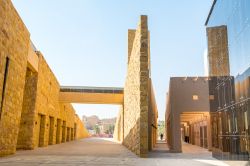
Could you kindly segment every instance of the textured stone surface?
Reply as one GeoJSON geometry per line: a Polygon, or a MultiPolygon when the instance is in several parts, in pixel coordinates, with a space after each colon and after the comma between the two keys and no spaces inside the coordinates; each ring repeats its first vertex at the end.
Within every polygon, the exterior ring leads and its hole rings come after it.
{"type": "Polygon", "coordinates": [[[153,86],[151,78],[149,80],[149,103],[148,120],[148,135],[149,133],[148,142],[148,149],[151,150],[155,147],[157,140],[158,135],[157,137],[158,117],[158,110],[155,97],[153,86]]]}
{"type": "Polygon", "coordinates": [[[208,58],[209,76],[228,76],[230,75],[229,58],[228,48],[228,44],[227,27],[225,26],[219,26],[217,27],[213,27],[207,28],[208,51],[208,58]]]}
{"type": "Polygon", "coordinates": [[[148,95],[149,67],[148,64],[148,37],[147,16],[141,16],[140,21],[137,28],[134,39],[129,38],[129,46],[133,41],[133,45],[129,59],[126,81],[124,91],[124,139],[123,144],[138,155],[143,157],[147,155],[148,149],[148,100],[149,102],[148,95]]]}
{"type": "Polygon", "coordinates": [[[2,103],[0,110],[1,117],[0,122],[0,156],[3,155],[15,153],[16,149],[16,145],[19,126],[21,115],[23,96],[23,91],[25,83],[25,77],[26,71],[28,50],[30,41],[29,37],[29,33],[19,17],[10,0],[0,0],[0,103],[2,103]],[[4,93],[3,94],[4,73],[6,65],[6,57],[10,58],[8,73],[6,79],[6,84],[4,93]],[[4,96],[4,98],[1,97],[4,96]]]}
{"type": "Polygon", "coordinates": [[[63,103],[59,103],[59,92],[60,86],[56,78],[40,52],[33,52],[33,55],[38,56],[39,60],[39,64],[38,71],[34,71],[27,63],[29,52],[33,50],[31,44],[29,33],[21,19],[14,8],[10,0],[0,0],[0,104],[0,156],[2,156],[15,153],[16,149],[34,149],[35,147],[58,143],[62,142],[62,139],[67,137],[67,141],[88,136],[87,132],[82,123],[77,116],[71,104],[63,103]],[[9,66],[6,62],[9,57],[9,66]]]}
{"type": "MultiPolygon", "coordinates": [[[[29,37],[29,33],[22,21],[15,10],[10,0],[1,0],[0,3],[0,61],[0,103],[2,100],[0,126],[0,156],[15,153],[16,149],[32,149],[69,141],[88,136],[87,131],[77,116],[71,104],[62,102],[59,102],[59,97],[60,85],[55,76],[46,62],[41,52],[37,51],[32,45],[29,37]],[[6,74],[6,59],[7,55],[10,60],[8,74],[6,74]],[[34,61],[29,61],[28,54],[33,56],[29,58],[34,61]]],[[[154,99],[152,85],[150,79],[150,60],[149,35],[147,21],[147,16],[141,16],[140,21],[136,30],[129,30],[128,39],[128,69],[124,92],[124,102],[120,112],[116,127],[116,138],[132,151],[143,157],[147,156],[148,151],[152,148],[155,142],[156,133],[152,126],[156,126],[157,110],[154,99]]]]}
{"type": "Polygon", "coordinates": [[[33,130],[34,125],[35,107],[37,91],[37,86],[38,74],[33,72],[29,69],[28,68],[26,74],[25,87],[24,92],[22,109],[20,125],[19,129],[17,145],[17,149],[32,149],[32,139],[31,141],[32,135],[34,133],[30,132],[33,130]]]}
{"type": "Polygon", "coordinates": [[[146,157],[148,152],[153,148],[156,142],[156,137],[158,112],[156,104],[152,82],[150,76],[150,47],[149,32],[147,26],[147,16],[141,16],[138,26],[137,30],[128,30],[128,61],[127,74],[125,86],[124,91],[124,104],[119,113],[117,119],[115,128],[114,137],[117,141],[121,142],[132,151],[138,155],[142,157],[146,157]]]}
{"type": "Polygon", "coordinates": [[[121,142],[122,142],[124,138],[123,136],[124,132],[123,127],[124,121],[123,123],[124,117],[124,111],[123,106],[121,106],[117,117],[115,127],[113,136],[116,141],[121,142]]]}

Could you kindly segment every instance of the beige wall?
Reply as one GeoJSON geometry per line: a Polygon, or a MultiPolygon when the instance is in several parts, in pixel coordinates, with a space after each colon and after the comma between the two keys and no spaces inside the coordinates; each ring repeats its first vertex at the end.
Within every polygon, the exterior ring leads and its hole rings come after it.
{"type": "MultiPolygon", "coordinates": [[[[209,97],[208,78],[204,77],[172,77],[170,80],[169,90],[167,100],[166,117],[167,141],[169,145],[172,152],[182,152],[181,135],[181,130],[180,132],[181,124],[181,120],[182,122],[181,115],[183,113],[190,113],[191,116],[195,117],[196,113],[201,114],[205,113],[210,112],[209,97]],[[193,95],[197,95],[199,99],[197,100],[193,100],[193,95]]],[[[211,143],[209,139],[209,147],[211,143]]],[[[184,117],[187,118],[188,116],[184,117]]]]}
{"type": "Polygon", "coordinates": [[[1,0],[0,3],[0,103],[2,103],[0,106],[0,112],[1,116],[0,123],[0,156],[15,153],[16,149],[17,135],[18,133],[22,107],[23,95],[23,91],[25,82],[25,78],[27,62],[27,58],[30,40],[29,33],[20,18],[13,6],[10,0],[1,0]],[[9,64],[9,68],[8,73],[6,78],[6,82],[5,91],[3,91],[4,81],[4,76],[6,65],[6,57],[10,58],[9,64]]]}
{"type": "MultiPolygon", "coordinates": [[[[84,126],[77,116],[71,104],[60,102],[59,99],[60,85],[41,53],[33,50],[28,31],[13,6],[10,0],[0,1],[0,98],[0,102],[4,103],[1,105],[0,134],[0,156],[15,153],[16,149],[33,149],[39,146],[41,147],[72,140],[79,138],[87,137],[88,134],[84,126]],[[7,55],[10,60],[7,77],[4,77],[6,60],[7,55]],[[4,78],[6,78],[6,87],[4,88],[4,78]],[[32,56],[28,60],[28,55],[32,56]]],[[[147,16],[141,16],[137,29],[129,31],[128,62],[127,73],[124,91],[124,100],[122,108],[119,115],[117,126],[121,126],[117,132],[118,137],[122,140],[124,145],[139,156],[143,157],[147,156],[148,151],[152,148],[155,142],[154,136],[156,131],[150,127],[152,124],[157,125],[157,109],[154,98],[150,78],[150,61],[149,34],[147,20],[147,16]]]]}
{"type": "Polygon", "coordinates": [[[73,107],[69,104],[59,103],[59,94],[60,86],[56,78],[40,52],[36,52],[32,49],[28,31],[14,8],[10,0],[6,0],[4,1],[0,1],[0,101],[1,105],[0,110],[1,115],[0,122],[0,156],[2,156],[15,153],[16,149],[33,149],[39,146],[46,146],[49,144],[61,143],[64,134],[67,138],[68,141],[78,138],[83,138],[88,136],[88,134],[82,123],[76,115],[73,107]],[[28,63],[28,55],[32,55],[37,61],[35,67],[28,63]],[[9,66],[7,71],[6,69],[6,58],[9,57],[9,66]],[[67,128],[66,132],[62,131],[63,125],[67,128]],[[58,119],[62,122],[57,124],[58,119]]]}
{"type": "Polygon", "coordinates": [[[33,72],[29,69],[27,69],[26,74],[25,84],[23,100],[21,116],[21,120],[19,126],[19,130],[17,144],[17,149],[33,149],[32,141],[33,133],[32,131],[34,127],[35,109],[36,98],[37,94],[37,89],[38,73],[35,73],[33,72]]]}
{"type": "Polygon", "coordinates": [[[20,130],[17,144],[17,148],[22,149],[33,149],[39,146],[41,147],[63,142],[62,138],[65,138],[69,140],[73,140],[77,138],[82,138],[88,136],[87,132],[83,125],[77,116],[71,104],[61,103],[58,101],[59,96],[60,86],[56,78],[47,64],[42,54],[38,52],[37,54],[39,58],[39,68],[38,73],[35,73],[30,70],[27,70],[25,87],[24,94],[24,99],[22,113],[22,119],[20,125],[20,130]]]}
{"type": "Polygon", "coordinates": [[[80,139],[89,137],[90,136],[82,121],[78,116],[79,115],[75,115],[75,122],[77,126],[76,135],[76,139],[80,139]]]}
{"type": "Polygon", "coordinates": [[[153,86],[152,81],[153,80],[149,79],[149,106],[148,123],[148,134],[149,132],[148,141],[148,149],[151,150],[154,148],[157,141],[157,137],[158,119],[158,111],[155,97],[154,90],[153,86]]]}
{"type": "Polygon", "coordinates": [[[124,117],[124,111],[123,106],[121,106],[117,117],[115,127],[113,136],[115,140],[122,143],[124,139],[124,135],[123,137],[124,131],[124,121],[123,123],[124,117]]]}
{"type": "Polygon", "coordinates": [[[149,102],[148,93],[149,70],[148,63],[148,35],[147,20],[147,16],[141,16],[140,21],[136,30],[134,39],[129,39],[129,43],[133,41],[133,46],[131,52],[128,56],[129,56],[129,60],[126,81],[124,91],[124,140],[123,144],[138,155],[143,157],[147,155],[148,149],[148,100],[149,102]]]}

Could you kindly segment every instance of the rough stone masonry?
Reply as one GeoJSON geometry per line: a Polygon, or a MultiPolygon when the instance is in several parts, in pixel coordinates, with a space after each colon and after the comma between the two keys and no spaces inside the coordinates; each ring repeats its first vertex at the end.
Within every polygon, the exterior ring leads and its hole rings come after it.
{"type": "Polygon", "coordinates": [[[39,146],[41,147],[81,138],[88,136],[87,132],[79,118],[70,104],[64,103],[59,103],[58,97],[60,88],[59,83],[47,64],[41,53],[34,48],[30,39],[30,35],[27,29],[13,6],[10,0],[0,0],[0,156],[7,155],[15,153],[16,149],[33,149],[39,146]],[[37,61],[37,67],[32,67],[28,61],[37,61]]]}
{"type": "Polygon", "coordinates": [[[152,83],[150,77],[150,63],[149,34],[148,27],[147,16],[143,15],[140,19],[137,29],[128,31],[128,63],[126,80],[124,90],[124,104],[121,108],[117,119],[116,128],[119,127],[121,128],[115,130],[115,138],[122,142],[126,147],[138,155],[142,157],[146,157],[149,150],[155,145],[156,141],[156,133],[157,119],[158,115],[154,95],[152,83]]]}
{"type": "MultiPolygon", "coordinates": [[[[73,140],[87,137],[88,133],[71,104],[59,101],[60,89],[60,85],[43,56],[34,46],[31,41],[29,32],[19,16],[10,0],[0,0],[0,156],[8,155],[15,153],[16,149],[32,149],[65,142],[73,140]]],[[[152,83],[150,76],[150,64],[149,33],[148,29],[147,16],[141,16],[140,21],[136,30],[129,30],[128,37],[128,60],[127,73],[124,91],[124,100],[117,119],[114,137],[129,149],[141,157],[146,157],[148,153],[156,143],[157,110],[152,83]]]]}

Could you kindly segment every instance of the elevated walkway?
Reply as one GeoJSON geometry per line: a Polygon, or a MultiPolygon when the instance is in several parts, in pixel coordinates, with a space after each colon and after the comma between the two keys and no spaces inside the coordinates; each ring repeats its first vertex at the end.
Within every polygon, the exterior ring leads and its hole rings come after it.
{"type": "Polygon", "coordinates": [[[73,103],[92,104],[107,104],[122,105],[123,103],[124,93],[123,88],[113,87],[97,87],[79,86],[61,86],[60,91],[59,97],[59,101],[65,103],[73,103]]]}

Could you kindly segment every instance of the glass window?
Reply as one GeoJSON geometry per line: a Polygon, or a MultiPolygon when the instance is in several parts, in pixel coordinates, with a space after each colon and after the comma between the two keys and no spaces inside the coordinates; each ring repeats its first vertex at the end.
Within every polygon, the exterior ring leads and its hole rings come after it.
{"type": "Polygon", "coordinates": [[[193,100],[198,100],[199,99],[198,95],[193,95],[193,100]]]}

